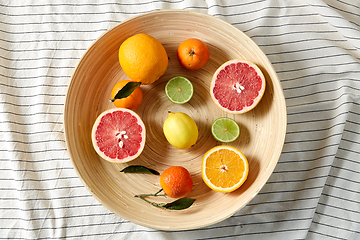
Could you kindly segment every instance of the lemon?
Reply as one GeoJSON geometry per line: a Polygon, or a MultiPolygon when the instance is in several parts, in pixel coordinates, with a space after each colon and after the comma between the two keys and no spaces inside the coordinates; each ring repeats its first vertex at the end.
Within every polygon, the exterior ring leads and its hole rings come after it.
{"type": "Polygon", "coordinates": [[[163,127],[164,134],[169,143],[173,146],[179,149],[187,149],[194,145],[198,138],[198,129],[196,124],[192,118],[188,115],[184,113],[180,112],[175,113],[169,112],[168,117],[165,121],[163,127]]]}

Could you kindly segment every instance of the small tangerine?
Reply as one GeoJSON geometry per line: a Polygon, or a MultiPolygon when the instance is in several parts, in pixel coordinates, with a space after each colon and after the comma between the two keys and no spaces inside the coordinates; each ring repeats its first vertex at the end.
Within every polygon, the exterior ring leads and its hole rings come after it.
{"type": "Polygon", "coordinates": [[[202,41],[193,37],[182,42],[178,47],[177,52],[177,56],[180,63],[183,67],[189,70],[197,70],[203,67],[207,62],[209,58],[209,51],[207,45],[202,41]]]}
{"type": "Polygon", "coordinates": [[[189,172],[187,169],[181,166],[173,166],[168,168],[161,174],[160,179],[160,184],[163,189],[165,194],[170,197],[173,198],[181,198],[186,196],[191,192],[193,185],[193,181],[189,172]]]}
{"type": "MultiPolygon", "coordinates": [[[[133,110],[139,106],[143,98],[143,94],[141,89],[142,88],[138,87],[127,97],[125,98],[117,99],[112,103],[118,108],[125,108],[133,110]]],[[[111,99],[113,99],[118,92],[129,82],[132,82],[129,80],[124,80],[117,82],[114,86],[111,93],[111,99]]]]}

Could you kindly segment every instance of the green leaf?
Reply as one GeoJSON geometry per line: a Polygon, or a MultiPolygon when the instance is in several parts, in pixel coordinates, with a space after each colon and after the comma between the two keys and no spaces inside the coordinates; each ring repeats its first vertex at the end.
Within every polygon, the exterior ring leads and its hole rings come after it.
{"type": "Polygon", "coordinates": [[[168,203],[162,206],[162,208],[164,208],[172,210],[180,210],[188,208],[194,203],[196,199],[189,198],[187,197],[183,197],[185,198],[181,198],[177,200],[176,200],[173,202],[168,203]]]}
{"type": "Polygon", "coordinates": [[[141,85],[141,82],[129,82],[121,89],[120,89],[113,99],[109,100],[112,102],[113,102],[117,99],[125,98],[129,96],[133,91],[141,85]]]}
{"type": "Polygon", "coordinates": [[[127,167],[120,171],[120,172],[135,173],[150,173],[155,175],[159,175],[161,174],[157,171],[153,169],[149,168],[139,165],[131,165],[127,167]]]}
{"type": "Polygon", "coordinates": [[[182,210],[188,208],[194,203],[196,199],[186,198],[188,197],[181,198],[169,203],[158,203],[147,200],[145,197],[154,196],[156,197],[161,196],[166,196],[165,194],[161,195],[158,194],[161,190],[155,194],[145,194],[135,195],[135,197],[139,198],[152,205],[153,206],[164,209],[175,210],[182,210]]]}

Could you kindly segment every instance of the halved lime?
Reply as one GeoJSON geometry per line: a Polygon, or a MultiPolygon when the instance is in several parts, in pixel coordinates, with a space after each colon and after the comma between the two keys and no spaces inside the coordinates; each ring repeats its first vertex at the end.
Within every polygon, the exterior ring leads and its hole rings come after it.
{"type": "Polygon", "coordinates": [[[217,119],[213,122],[211,129],[212,134],[216,140],[222,142],[226,143],[231,142],[237,139],[240,133],[240,129],[237,123],[233,119],[226,117],[222,117],[217,119]]]}
{"type": "Polygon", "coordinates": [[[183,104],[187,102],[192,98],[193,94],[193,86],[191,82],[186,78],[181,76],[177,76],[172,78],[166,83],[165,90],[166,95],[171,102],[178,104],[183,104]]]}

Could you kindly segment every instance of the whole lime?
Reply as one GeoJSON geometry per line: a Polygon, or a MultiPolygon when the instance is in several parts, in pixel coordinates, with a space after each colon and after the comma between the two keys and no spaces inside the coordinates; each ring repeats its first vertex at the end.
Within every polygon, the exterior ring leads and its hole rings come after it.
{"type": "Polygon", "coordinates": [[[180,112],[175,113],[169,112],[168,117],[165,121],[163,127],[164,134],[169,143],[173,146],[179,149],[187,149],[194,145],[198,138],[198,129],[196,124],[194,120],[188,115],[184,113],[180,112]]]}

